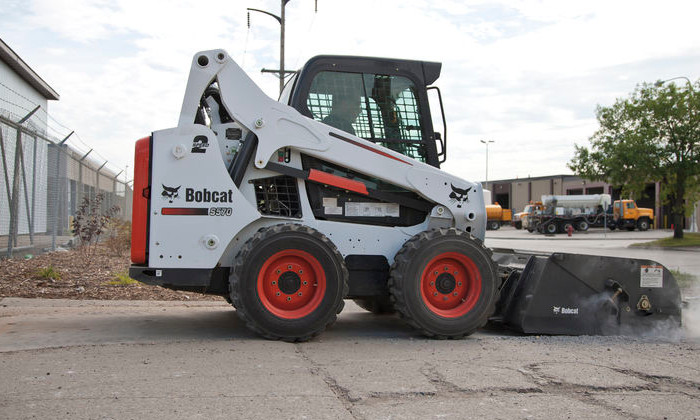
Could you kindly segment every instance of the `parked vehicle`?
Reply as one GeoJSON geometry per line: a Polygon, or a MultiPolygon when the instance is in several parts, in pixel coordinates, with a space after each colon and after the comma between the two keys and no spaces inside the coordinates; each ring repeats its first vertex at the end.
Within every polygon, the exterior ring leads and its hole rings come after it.
{"type": "Polygon", "coordinates": [[[613,205],[613,213],[614,223],[611,228],[615,228],[633,230],[636,228],[640,231],[646,231],[651,227],[654,219],[654,214],[653,209],[645,208],[639,208],[634,200],[616,200],[613,205]]]}
{"type": "Polygon", "coordinates": [[[542,195],[542,211],[531,218],[529,224],[533,231],[536,230],[540,233],[554,234],[566,232],[569,226],[578,231],[586,231],[591,227],[602,227],[613,221],[607,216],[605,209],[611,204],[611,198],[609,194],[597,194],[593,195],[542,195]]]}
{"type": "Polygon", "coordinates": [[[487,230],[495,230],[499,229],[502,225],[506,224],[510,224],[512,220],[512,209],[503,209],[498,202],[496,203],[492,205],[486,205],[487,221],[487,230]]]}

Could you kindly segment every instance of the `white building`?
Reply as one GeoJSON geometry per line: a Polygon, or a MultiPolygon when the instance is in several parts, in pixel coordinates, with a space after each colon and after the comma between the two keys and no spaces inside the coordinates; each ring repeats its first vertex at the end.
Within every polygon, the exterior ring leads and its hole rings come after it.
{"type": "MultiPolygon", "coordinates": [[[[0,163],[2,167],[0,187],[0,235],[8,235],[10,228],[10,203],[8,189],[12,192],[15,169],[15,159],[17,139],[17,132],[7,120],[15,123],[35,109],[37,105],[41,107],[23,125],[30,130],[46,135],[47,129],[47,115],[48,101],[60,99],[58,93],[50,86],[14,51],[0,38],[0,127],[2,138],[2,159],[0,163]]],[[[33,233],[47,232],[48,216],[48,186],[46,181],[48,168],[48,143],[42,139],[37,139],[23,135],[22,142],[23,169],[18,172],[22,180],[19,185],[18,197],[19,201],[17,225],[17,233],[22,234],[28,233],[30,222],[33,226],[33,233]]]]}

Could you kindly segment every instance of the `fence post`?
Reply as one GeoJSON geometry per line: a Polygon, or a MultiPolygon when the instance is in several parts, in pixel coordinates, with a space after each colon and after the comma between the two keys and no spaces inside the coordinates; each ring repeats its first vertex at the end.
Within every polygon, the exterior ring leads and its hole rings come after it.
{"type": "Polygon", "coordinates": [[[32,183],[31,206],[31,223],[32,229],[30,233],[33,236],[36,219],[35,214],[36,188],[36,173],[37,155],[37,151],[38,141],[36,136],[34,136],[33,150],[32,173],[32,183]]]}
{"type": "Polygon", "coordinates": [[[78,195],[77,202],[79,206],[82,201],[82,198],[84,193],[83,174],[82,176],[83,170],[83,162],[86,157],[91,153],[93,149],[91,149],[78,161],[79,167],[79,177],[78,182],[80,185],[78,189],[78,195]]]}
{"type": "MultiPolygon", "coordinates": [[[[118,203],[117,186],[117,181],[120,174],[124,172],[124,170],[122,170],[114,176],[113,181],[112,195],[113,201],[114,203],[118,203]]],[[[125,209],[123,207],[120,209],[120,213],[124,213],[125,209]]],[[[124,219],[123,216],[122,219],[124,219]]]]}
{"type": "Polygon", "coordinates": [[[16,128],[17,133],[16,140],[13,173],[12,193],[10,203],[10,217],[9,236],[7,252],[7,257],[11,259],[13,252],[13,247],[17,245],[18,215],[19,203],[18,198],[20,185],[19,184],[20,157],[21,143],[21,126],[16,128]]]}
{"type": "Polygon", "coordinates": [[[24,190],[25,207],[27,212],[27,219],[29,234],[30,241],[30,245],[34,245],[34,234],[33,230],[32,217],[29,204],[29,194],[27,186],[26,172],[25,167],[24,160],[24,156],[23,145],[20,149],[20,164],[22,175],[22,182],[24,190]]]}
{"type": "Polygon", "coordinates": [[[52,251],[56,251],[57,224],[58,226],[58,192],[60,184],[59,177],[60,179],[60,163],[61,159],[62,148],[64,144],[72,135],[75,131],[71,131],[67,136],[58,143],[57,143],[55,148],[56,152],[56,156],[55,185],[54,189],[56,196],[56,203],[53,207],[53,216],[52,239],[52,243],[51,247],[52,251]]]}

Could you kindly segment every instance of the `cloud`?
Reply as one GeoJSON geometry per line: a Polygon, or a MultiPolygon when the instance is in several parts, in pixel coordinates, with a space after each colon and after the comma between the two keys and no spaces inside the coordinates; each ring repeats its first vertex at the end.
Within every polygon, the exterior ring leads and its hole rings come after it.
{"type": "MultiPolygon", "coordinates": [[[[484,178],[485,149],[477,140],[487,138],[497,140],[490,150],[489,179],[568,172],[565,165],[573,153],[573,143],[583,144],[596,128],[594,113],[597,104],[608,104],[632,91],[636,83],[681,75],[697,79],[700,60],[700,31],[693,30],[700,5],[684,2],[605,1],[563,2],[554,0],[496,1],[387,1],[319,2],[316,15],[311,0],[296,0],[287,4],[286,68],[297,68],[315,54],[338,54],[383,56],[443,62],[441,78],[436,82],[442,90],[448,124],[449,141],[447,170],[467,179],[480,180],[484,178]]],[[[61,94],[61,101],[50,105],[52,116],[78,132],[85,141],[120,166],[131,165],[133,142],[154,130],[176,125],[192,56],[201,49],[224,48],[270,96],[277,97],[278,82],[274,76],[260,73],[261,67],[276,68],[279,64],[279,25],[272,17],[251,13],[251,29],[247,27],[245,7],[250,6],[279,13],[279,2],[271,0],[247,3],[222,0],[207,1],[79,0],[35,0],[27,2],[11,1],[0,21],[7,31],[3,38],[61,94]]]]}

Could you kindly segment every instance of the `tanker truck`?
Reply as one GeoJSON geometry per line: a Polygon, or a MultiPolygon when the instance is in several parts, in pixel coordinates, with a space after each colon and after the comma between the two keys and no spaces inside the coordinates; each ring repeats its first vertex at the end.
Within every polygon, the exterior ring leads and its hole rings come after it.
{"type": "Polygon", "coordinates": [[[486,205],[487,223],[487,230],[495,230],[499,229],[502,225],[507,224],[511,224],[512,220],[512,209],[503,209],[499,203],[496,203],[491,205],[486,205]]]}
{"type": "Polygon", "coordinates": [[[607,194],[596,194],[594,195],[542,195],[542,212],[529,215],[529,224],[536,232],[550,234],[567,232],[570,225],[574,230],[585,231],[592,227],[603,227],[607,225],[613,226],[612,216],[605,211],[612,203],[611,196],[607,194]]]}

